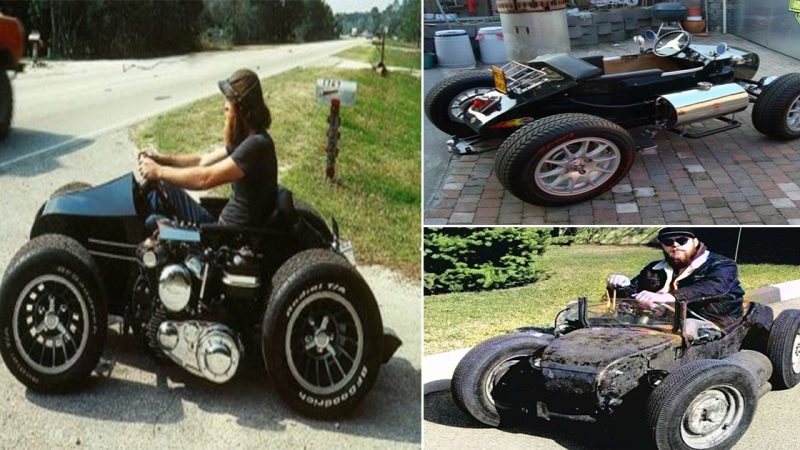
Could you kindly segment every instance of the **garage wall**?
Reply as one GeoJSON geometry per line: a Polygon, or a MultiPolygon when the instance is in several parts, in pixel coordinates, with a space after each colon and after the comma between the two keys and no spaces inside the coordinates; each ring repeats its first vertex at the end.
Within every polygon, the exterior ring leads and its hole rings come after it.
{"type": "Polygon", "coordinates": [[[779,52],[800,59],[800,23],[796,17],[796,13],[790,11],[790,5],[794,4],[800,8],[800,1],[782,0],[728,0],[728,32],[745,38],[779,52]]]}

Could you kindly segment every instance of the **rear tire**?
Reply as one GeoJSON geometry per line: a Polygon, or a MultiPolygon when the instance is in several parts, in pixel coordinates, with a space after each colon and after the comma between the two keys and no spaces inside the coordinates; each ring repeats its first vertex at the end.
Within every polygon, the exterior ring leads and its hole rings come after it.
{"type": "Polygon", "coordinates": [[[9,78],[5,70],[0,70],[0,140],[4,139],[8,135],[13,115],[13,94],[9,78]]]}
{"type": "Polygon", "coordinates": [[[311,230],[306,229],[304,234],[308,234],[313,236],[304,236],[307,243],[310,247],[318,247],[325,248],[330,246],[333,241],[333,235],[323,217],[319,214],[317,210],[305,202],[294,197],[294,207],[299,219],[304,222],[311,230]]]}
{"type": "Polygon", "coordinates": [[[654,443],[659,450],[728,449],[736,443],[749,427],[756,409],[758,400],[753,380],[750,374],[740,366],[719,360],[698,360],[684,366],[666,376],[650,395],[647,404],[647,422],[654,443]]]}
{"type": "Polygon", "coordinates": [[[800,73],[790,73],[780,77],[764,88],[754,105],[752,114],[753,126],[760,132],[771,138],[779,140],[788,140],[800,137],[800,73]]]}
{"type": "Polygon", "coordinates": [[[547,341],[531,334],[516,333],[494,337],[481,343],[469,351],[461,360],[455,369],[451,383],[451,394],[456,405],[464,412],[478,421],[487,425],[495,427],[499,426],[501,422],[501,415],[495,402],[491,395],[495,388],[503,384],[502,377],[518,362],[547,345],[547,341]]]}
{"type": "Polygon", "coordinates": [[[773,373],[770,381],[775,389],[785,389],[792,388],[800,382],[800,344],[800,310],[784,310],[777,318],[772,325],[767,343],[767,349],[766,354],[769,358],[773,367],[773,373]]]}
{"type": "Polygon", "coordinates": [[[485,71],[467,71],[458,73],[439,82],[430,90],[425,99],[425,113],[429,120],[440,130],[447,134],[463,137],[477,134],[469,126],[456,121],[451,115],[451,107],[455,106],[454,103],[457,99],[463,108],[475,96],[494,88],[494,81],[491,72],[485,71]]]}
{"type": "Polygon", "coordinates": [[[332,418],[348,414],[363,401],[376,379],[382,355],[383,328],[378,306],[367,284],[353,266],[343,257],[329,250],[311,249],[296,254],[282,265],[272,279],[273,291],[268,303],[262,326],[262,354],[273,384],[285,401],[295,410],[313,417],[332,418]]]}
{"type": "Polygon", "coordinates": [[[628,173],[634,160],[635,143],[630,133],[610,121],[586,114],[569,113],[550,116],[538,120],[518,130],[503,142],[495,158],[495,171],[501,184],[515,196],[527,202],[544,206],[560,206],[591,199],[610,189],[628,173]]]}
{"type": "Polygon", "coordinates": [[[74,388],[86,381],[97,364],[104,346],[107,328],[107,310],[98,268],[88,251],[76,241],[66,236],[50,234],[34,238],[19,250],[8,266],[0,290],[0,352],[6,365],[14,376],[29,388],[36,391],[59,391],[74,388]]]}
{"type": "Polygon", "coordinates": [[[50,199],[66,194],[74,192],[80,191],[91,188],[92,186],[91,184],[83,182],[71,182],[61,186],[57,189],[50,195],[50,199]]]}

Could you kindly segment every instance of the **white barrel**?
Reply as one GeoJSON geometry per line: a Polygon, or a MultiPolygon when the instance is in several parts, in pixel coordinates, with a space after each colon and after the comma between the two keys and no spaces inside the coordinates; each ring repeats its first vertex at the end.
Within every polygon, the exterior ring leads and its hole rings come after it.
{"type": "Polygon", "coordinates": [[[476,62],[469,38],[465,30],[443,30],[435,33],[434,41],[438,65],[443,68],[475,68],[476,62]]]}
{"type": "Polygon", "coordinates": [[[479,42],[479,46],[481,55],[481,61],[485,64],[489,64],[498,65],[507,62],[506,50],[503,38],[503,27],[484,27],[478,29],[476,38],[479,42]]]}
{"type": "Polygon", "coordinates": [[[566,0],[545,0],[534,2],[517,2],[509,0],[498,0],[498,9],[503,30],[504,42],[508,60],[519,61],[528,61],[540,55],[555,53],[567,53],[571,51],[569,33],[566,16],[566,0]]]}

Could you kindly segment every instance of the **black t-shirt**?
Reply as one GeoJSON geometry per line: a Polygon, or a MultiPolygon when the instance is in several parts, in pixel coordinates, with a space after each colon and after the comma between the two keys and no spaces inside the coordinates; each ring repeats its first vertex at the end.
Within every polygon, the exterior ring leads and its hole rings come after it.
{"type": "Polygon", "coordinates": [[[227,148],[228,153],[235,163],[244,173],[244,179],[232,183],[234,192],[220,215],[220,221],[226,224],[244,226],[257,226],[263,224],[272,212],[277,192],[277,161],[273,142],[266,130],[251,135],[246,138],[235,148],[227,148]]]}

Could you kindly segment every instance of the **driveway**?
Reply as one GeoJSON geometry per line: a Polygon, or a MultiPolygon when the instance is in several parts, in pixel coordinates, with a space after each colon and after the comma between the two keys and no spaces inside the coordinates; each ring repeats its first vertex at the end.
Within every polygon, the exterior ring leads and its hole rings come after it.
{"type": "MultiPolygon", "coordinates": [[[[797,207],[800,196],[800,140],[783,142],[769,140],[754,129],[751,120],[752,106],[736,116],[743,124],[741,128],[700,139],[687,139],[668,132],[660,132],[656,140],[657,151],[639,152],[629,174],[614,189],[592,200],[565,207],[542,207],[524,203],[503,189],[493,171],[495,150],[476,155],[453,157],[447,152],[446,136],[424,119],[425,220],[425,225],[464,224],[699,224],[800,224],[800,211],[797,207]]],[[[761,65],[755,78],[800,71],[800,61],[780,54],[732,35],[714,35],[704,38],[695,38],[696,43],[712,45],[724,40],[730,45],[759,53],[761,65]]],[[[575,56],[632,54],[639,50],[628,41],[618,44],[601,44],[591,50],[577,49],[575,56]]],[[[447,75],[440,69],[425,70],[425,90],[433,86],[427,81],[447,75]]]]}

